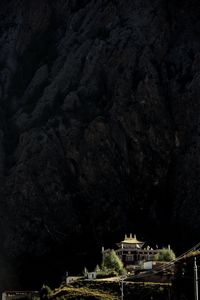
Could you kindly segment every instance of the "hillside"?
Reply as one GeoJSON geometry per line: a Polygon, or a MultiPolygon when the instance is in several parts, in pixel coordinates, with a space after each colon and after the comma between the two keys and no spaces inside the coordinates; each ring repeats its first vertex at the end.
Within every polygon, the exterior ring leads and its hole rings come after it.
{"type": "Polygon", "coordinates": [[[200,227],[200,167],[200,122],[199,118],[200,98],[200,26],[199,21],[200,5],[198,1],[136,0],[59,0],[55,1],[23,0],[0,0],[0,160],[0,210],[1,214],[0,233],[1,248],[0,255],[0,280],[3,288],[22,286],[31,287],[33,277],[36,287],[46,278],[52,282],[59,281],[67,268],[73,271],[80,270],[86,264],[95,265],[102,245],[112,246],[127,232],[135,232],[143,239],[173,244],[175,250],[182,251],[196,243],[200,227]]]}

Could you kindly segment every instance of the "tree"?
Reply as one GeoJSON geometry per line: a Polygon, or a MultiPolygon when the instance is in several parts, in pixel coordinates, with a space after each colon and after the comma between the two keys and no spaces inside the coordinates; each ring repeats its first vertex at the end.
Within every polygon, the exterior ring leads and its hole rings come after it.
{"type": "Polygon", "coordinates": [[[52,291],[49,286],[45,285],[43,285],[40,291],[40,299],[44,300],[48,300],[52,292],[52,291]]]}
{"type": "Polygon", "coordinates": [[[87,277],[88,275],[88,271],[86,267],[84,267],[83,273],[84,277],[87,277]]]}
{"type": "Polygon", "coordinates": [[[114,250],[110,250],[109,252],[104,253],[104,255],[102,265],[102,270],[108,270],[115,271],[119,274],[122,274],[124,271],[123,263],[117,255],[114,250]]]}
{"type": "Polygon", "coordinates": [[[95,268],[95,272],[97,273],[101,271],[100,266],[97,264],[95,268]]]}
{"type": "Polygon", "coordinates": [[[170,261],[175,260],[176,257],[174,252],[173,251],[173,250],[166,248],[164,248],[160,250],[159,251],[155,256],[154,259],[158,261],[170,261]]]}

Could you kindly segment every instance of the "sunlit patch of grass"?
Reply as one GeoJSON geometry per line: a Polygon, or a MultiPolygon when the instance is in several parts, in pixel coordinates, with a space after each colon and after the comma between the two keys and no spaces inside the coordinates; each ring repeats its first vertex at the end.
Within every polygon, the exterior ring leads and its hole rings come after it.
{"type": "Polygon", "coordinates": [[[81,287],[77,288],[70,286],[66,287],[64,287],[60,289],[57,289],[52,293],[50,298],[53,299],[61,299],[65,300],[70,299],[83,299],[110,300],[117,300],[118,298],[114,295],[107,292],[102,291],[94,289],[90,289],[85,287],[81,287]]]}

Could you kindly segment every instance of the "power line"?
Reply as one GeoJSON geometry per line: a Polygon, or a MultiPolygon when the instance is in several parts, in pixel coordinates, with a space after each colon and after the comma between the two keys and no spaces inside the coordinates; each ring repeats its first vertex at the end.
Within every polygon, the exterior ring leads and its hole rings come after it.
{"type": "MultiPolygon", "coordinates": [[[[194,246],[193,247],[182,254],[175,259],[167,263],[164,263],[156,269],[155,270],[153,273],[153,274],[157,274],[163,271],[169,269],[172,265],[173,267],[174,263],[179,261],[183,258],[190,253],[195,250],[198,250],[200,247],[200,242],[194,246]]],[[[145,274],[141,275],[142,274],[138,275],[131,276],[132,279],[137,278],[143,278],[149,276],[149,274],[145,274]]]]}
{"type": "MultiPolygon", "coordinates": [[[[180,255],[175,259],[167,263],[163,264],[156,269],[152,274],[152,275],[157,274],[163,271],[168,269],[172,266],[177,262],[179,261],[195,250],[199,250],[200,246],[200,242],[198,243],[190,249],[186,251],[180,255]]],[[[199,300],[198,295],[198,275],[196,261],[196,256],[194,259],[194,286],[195,300],[199,300]]],[[[139,275],[131,276],[131,279],[142,278],[148,277],[151,274],[145,274],[141,275],[141,274],[139,275]]],[[[140,296],[139,300],[140,299],[145,299],[147,295],[148,296],[149,296],[149,292],[148,291],[144,291],[140,296]]],[[[121,282],[121,299],[123,300],[124,298],[123,279],[125,279],[124,277],[121,282]]],[[[169,300],[170,298],[170,293],[169,295],[169,300]]],[[[169,288],[170,290],[170,285],[169,288]]]]}

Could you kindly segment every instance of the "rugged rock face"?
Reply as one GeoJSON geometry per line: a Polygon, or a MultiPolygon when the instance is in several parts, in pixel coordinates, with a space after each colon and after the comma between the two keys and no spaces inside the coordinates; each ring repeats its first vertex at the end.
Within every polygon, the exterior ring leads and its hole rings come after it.
{"type": "Polygon", "coordinates": [[[31,285],[31,277],[38,278],[38,284],[46,277],[54,278],[69,267],[73,269],[93,259],[91,255],[104,243],[112,245],[126,231],[136,231],[145,239],[154,238],[163,242],[171,241],[178,248],[177,235],[181,244],[185,239],[195,243],[200,226],[199,182],[200,124],[199,113],[200,105],[200,25],[199,20],[200,6],[198,1],[133,0],[55,1],[12,0],[0,2],[0,151],[1,213],[1,256],[4,263],[1,276],[3,288],[12,284],[31,285]],[[26,273],[31,271],[29,279],[26,273]]]}

